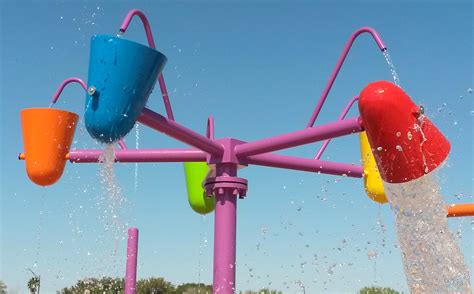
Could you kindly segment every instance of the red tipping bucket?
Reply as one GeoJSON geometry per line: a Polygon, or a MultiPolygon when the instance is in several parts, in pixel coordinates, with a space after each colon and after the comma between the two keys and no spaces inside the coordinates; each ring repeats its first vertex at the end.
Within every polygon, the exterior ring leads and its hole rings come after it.
{"type": "Polygon", "coordinates": [[[409,96],[399,87],[392,83],[385,81],[372,82],[364,88],[359,97],[359,109],[366,132],[381,176],[384,181],[392,183],[407,182],[418,178],[430,172],[440,165],[446,158],[450,150],[450,144],[442,134],[423,113],[423,109],[413,103],[409,96]]]}

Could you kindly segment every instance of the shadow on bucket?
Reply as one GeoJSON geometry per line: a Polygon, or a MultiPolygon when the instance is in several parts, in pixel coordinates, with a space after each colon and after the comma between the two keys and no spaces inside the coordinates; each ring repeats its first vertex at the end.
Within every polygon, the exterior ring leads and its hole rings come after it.
{"type": "Polygon", "coordinates": [[[50,108],[29,108],[21,111],[21,117],[24,152],[24,157],[28,176],[30,180],[39,185],[44,186],[51,185],[58,181],[62,174],[66,163],[66,156],[69,151],[78,119],[78,115],[67,111],[50,108]]]}
{"type": "Polygon", "coordinates": [[[103,35],[92,36],[89,66],[88,87],[84,117],[87,130],[93,138],[103,143],[112,143],[124,137],[133,127],[146,104],[158,77],[162,70],[167,60],[165,56],[156,50],[138,43],[113,36],[103,35]]]}

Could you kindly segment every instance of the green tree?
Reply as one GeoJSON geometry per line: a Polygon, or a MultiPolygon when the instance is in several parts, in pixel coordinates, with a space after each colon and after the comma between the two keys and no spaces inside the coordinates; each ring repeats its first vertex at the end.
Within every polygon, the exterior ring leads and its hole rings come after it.
{"type": "Polygon", "coordinates": [[[212,285],[208,285],[201,283],[186,283],[176,287],[175,293],[178,294],[212,294],[212,285]]]}
{"type": "Polygon", "coordinates": [[[142,279],[137,282],[136,291],[139,294],[174,294],[175,292],[175,288],[173,284],[169,282],[162,278],[156,278],[152,277],[147,279],[142,279]]]}
{"type": "Polygon", "coordinates": [[[33,277],[28,281],[27,286],[30,292],[30,293],[34,294],[37,293],[38,290],[40,285],[40,281],[39,277],[33,277]]]}
{"type": "Polygon", "coordinates": [[[0,294],[7,294],[7,287],[4,283],[4,282],[0,280],[0,294]]]}
{"type": "Polygon", "coordinates": [[[101,279],[89,278],[77,281],[77,283],[69,288],[62,289],[60,293],[65,294],[81,294],[85,293],[90,294],[122,294],[124,290],[124,281],[123,279],[107,277],[102,277],[101,279]]]}
{"type": "Polygon", "coordinates": [[[283,294],[283,292],[275,290],[267,289],[269,288],[265,288],[258,291],[252,291],[248,290],[244,292],[240,291],[241,294],[283,294]]]}
{"type": "Polygon", "coordinates": [[[359,291],[359,294],[401,294],[401,293],[397,291],[390,288],[374,287],[365,287],[359,291]]]}

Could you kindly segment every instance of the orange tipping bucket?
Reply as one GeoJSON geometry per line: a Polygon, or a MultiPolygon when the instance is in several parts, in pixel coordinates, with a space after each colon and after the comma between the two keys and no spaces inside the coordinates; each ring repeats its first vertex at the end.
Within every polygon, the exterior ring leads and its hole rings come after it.
{"type": "Polygon", "coordinates": [[[66,156],[69,151],[78,119],[78,115],[74,113],[62,110],[51,108],[29,108],[21,111],[21,118],[25,160],[27,173],[30,180],[39,185],[44,186],[51,185],[58,181],[62,174],[66,163],[66,156]]]}

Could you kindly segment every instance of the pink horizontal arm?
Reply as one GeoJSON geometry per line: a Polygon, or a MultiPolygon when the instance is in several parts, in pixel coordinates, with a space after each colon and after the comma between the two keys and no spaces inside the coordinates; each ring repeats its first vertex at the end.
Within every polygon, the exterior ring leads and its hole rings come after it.
{"type": "Polygon", "coordinates": [[[87,90],[87,86],[84,81],[83,82],[80,78],[74,77],[70,77],[72,78],[65,79],[61,84],[53,96],[51,100],[51,103],[56,103],[58,99],[67,84],[75,82],[76,83],[79,83],[86,92],[87,90]]]}
{"type": "Polygon", "coordinates": [[[335,175],[345,175],[349,177],[361,178],[363,175],[363,167],[350,164],[332,162],[309,159],[295,157],[275,154],[268,154],[263,154],[251,156],[248,159],[248,163],[263,166],[287,169],[335,175]]]}
{"type": "MultiPolygon", "coordinates": [[[[338,119],[340,121],[344,119],[354,103],[358,100],[358,97],[356,96],[349,101],[343,110],[338,119]]],[[[320,159],[323,153],[327,147],[331,140],[332,139],[326,139],[318,152],[315,157],[316,160],[320,159]]]]}
{"type": "Polygon", "coordinates": [[[331,75],[313,112],[307,124],[307,127],[312,127],[314,124],[331,89],[338,74],[356,38],[363,33],[369,33],[373,38],[382,52],[387,49],[385,44],[381,39],[379,35],[373,28],[369,27],[363,27],[353,32],[346,44],[341,54],[331,75]]]}
{"type": "MultiPolygon", "coordinates": [[[[207,154],[204,152],[199,150],[187,148],[179,148],[175,149],[146,149],[134,150],[128,149],[114,150],[116,162],[120,162],[124,163],[129,162],[205,162],[207,154]]],[[[70,162],[79,163],[95,163],[99,161],[99,157],[103,154],[104,150],[70,150],[68,158],[70,162]]]]}
{"type": "Polygon", "coordinates": [[[285,149],[324,140],[330,138],[338,137],[358,132],[363,130],[361,123],[360,117],[356,117],[345,120],[334,122],[319,126],[276,136],[252,142],[242,144],[235,147],[235,153],[237,157],[250,156],[285,149]]]}
{"type": "Polygon", "coordinates": [[[224,151],[224,147],[219,143],[193,131],[172,120],[168,119],[161,115],[145,107],[139,118],[139,122],[149,127],[165,134],[180,141],[213,155],[218,156],[222,155],[224,151]]]}
{"type": "MultiPolygon", "coordinates": [[[[134,10],[129,11],[125,18],[120,27],[120,33],[125,33],[132,19],[135,15],[139,17],[143,23],[148,43],[151,48],[156,49],[156,47],[149,22],[147,18],[142,11],[134,9],[134,10]]],[[[174,117],[168,93],[163,74],[159,74],[158,80],[164,103],[168,119],[174,120],[174,117]]]]}

